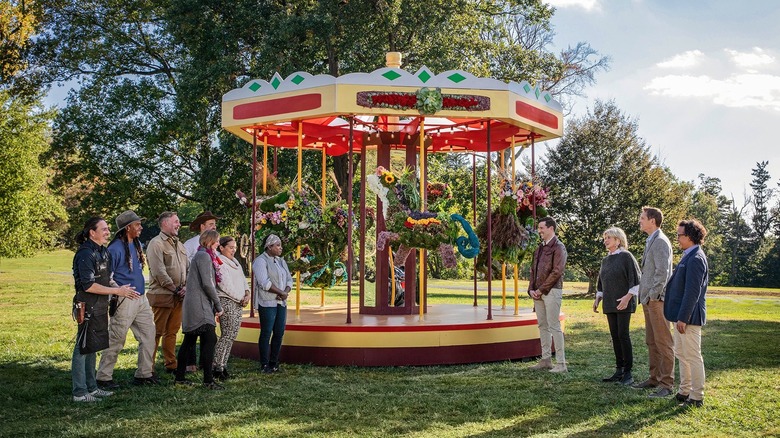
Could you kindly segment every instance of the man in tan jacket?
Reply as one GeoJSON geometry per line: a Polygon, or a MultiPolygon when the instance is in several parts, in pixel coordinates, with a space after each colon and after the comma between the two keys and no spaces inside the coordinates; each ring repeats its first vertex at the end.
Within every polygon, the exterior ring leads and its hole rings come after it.
{"type": "Polygon", "coordinates": [[[156,332],[155,345],[159,344],[162,337],[163,358],[166,372],[172,373],[176,371],[177,363],[175,351],[176,337],[182,323],[182,304],[186,289],[186,284],[187,271],[189,263],[184,245],[178,240],[178,231],[181,226],[180,221],[176,212],[164,212],[158,217],[158,222],[161,232],[149,242],[147,249],[147,256],[150,273],[150,288],[148,292],[148,299],[153,311],[156,332]]]}

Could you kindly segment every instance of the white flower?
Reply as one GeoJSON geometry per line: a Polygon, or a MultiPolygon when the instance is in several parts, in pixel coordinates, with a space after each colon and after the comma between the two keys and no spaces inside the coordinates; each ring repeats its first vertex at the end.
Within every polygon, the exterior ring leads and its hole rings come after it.
{"type": "Polygon", "coordinates": [[[307,229],[311,224],[307,222],[303,221],[300,221],[298,224],[298,228],[301,229],[307,229]]]}
{"type": "Polygon", "coordinates": [[[380,180],[380,177],[374,174],[366,176],[366,183],[369,190],[379,197],[382,202],[382,211],[383,217],[386,221],[388,214],[389,202],[387,196],[389,191],[388,188],[383,185],[380,180]]]}

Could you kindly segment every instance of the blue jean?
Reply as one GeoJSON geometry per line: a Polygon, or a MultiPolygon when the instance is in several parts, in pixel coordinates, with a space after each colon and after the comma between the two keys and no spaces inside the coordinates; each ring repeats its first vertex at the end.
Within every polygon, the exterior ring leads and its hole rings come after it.
{"type": "Polygon", "coordinates": [[[77,341],[73,352],[71,369],[72,377],[72,395],[78,397],[83,396],[96,390],[97,389],[96,376],[96,353],[92,353],[84,355],[80,354],[80,347],[77,341]]]}
{"type": "Polygon", "coordinates": [[[259,347],[260,358],[262,366],[277,366],[279,362],[279,356],[282,344],[282,340],[285,330],[287,310],[286,306],[278,305],[275,307],[259,307],[258,311],[260,324],[259,347]]]}

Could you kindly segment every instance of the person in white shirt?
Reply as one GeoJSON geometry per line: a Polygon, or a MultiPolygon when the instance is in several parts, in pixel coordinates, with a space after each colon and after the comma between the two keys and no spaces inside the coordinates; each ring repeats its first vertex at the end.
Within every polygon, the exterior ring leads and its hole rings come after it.
{"type": "Polygon", "coordinates": [[[217,293],[224,312],[220,320],[220,337],[217,343],[214,361],[214,377],[223,381],[229,378],[227,364],[234,341],[238,334],[242,317],[242,309],[250,301],[250,289],[242,267],[235,257],[237,243],[233,237],[226,236],[219,239],[219,258],[222,263],[220,267],[222,282],[217,285],[217,293]]]}

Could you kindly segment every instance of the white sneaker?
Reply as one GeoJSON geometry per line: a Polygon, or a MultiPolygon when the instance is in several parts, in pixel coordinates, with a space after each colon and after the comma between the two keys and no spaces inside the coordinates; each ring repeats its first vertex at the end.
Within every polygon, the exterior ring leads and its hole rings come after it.
{"type": "Polygon", "coordinates": [[[73,401],[76,402],[99,402],[103,400],[94,396],[90,393],[89,393],[82,396],[73,396],[73,401]]]}
{"type": "Polygon", "coordinates": [[[566,364],[557,363],[551,370],[550,368],[550,372],[555,373],[564,373],[568,372],[568,370],[566,364]]]}
{"type": "Polygon", "coordinates": [[[99,389],[99,388],[94,391],[90,392],[90,395],[94,397],[107,397],[111,396],[115,393],[114,392],[101,389],[99,389]]]}

